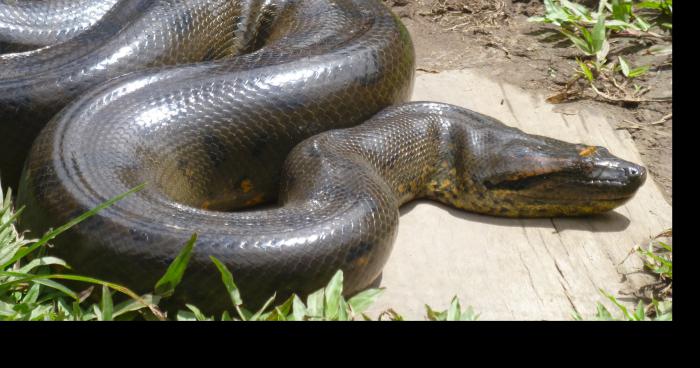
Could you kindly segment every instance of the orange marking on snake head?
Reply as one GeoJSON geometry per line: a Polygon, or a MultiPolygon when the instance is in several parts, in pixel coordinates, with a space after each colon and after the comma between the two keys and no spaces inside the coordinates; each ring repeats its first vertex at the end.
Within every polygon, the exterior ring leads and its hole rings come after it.
{"type": "Polygon", "coordinates": [[[579,152],[579,156],[583,157],[587,157],[591,155],[597,151],[597,147],[593,146],[590,146],[585,148],[579,152]]]}

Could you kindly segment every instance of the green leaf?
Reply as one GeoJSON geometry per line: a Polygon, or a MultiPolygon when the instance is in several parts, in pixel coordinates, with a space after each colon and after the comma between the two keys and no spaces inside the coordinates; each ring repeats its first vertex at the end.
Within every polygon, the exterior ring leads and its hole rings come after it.
{"type": "MultiPolygon", "coordinates": [[[[0,232],[5,231],[3,230],[10,228],[14,224],[24,210],[25,208],[24,206],[19,209],[13,214],[5,219],[0,219],[0,232]]],[[[12,202],[7,202],[6,206],[0,212],[3,216],[3,218],[5,214],[10,214],[9,210],[12,202]]]]}
{"type": "Polygon", "coordinates": [[[634,315],[634,319],[637,321],[644,321],[645,317],[645,306],[642,300],[640,300],[635,311],[634,315]]]}
{"type": "Polygon", "coordinates": [[[636,5],[637,8],[658,9],[661,9],[661,5],[659,2],[653,1],[644,1],[637,4],[636,5]]]}
{"type": "Polygon", "coordinates": [[[176,317],[177,321],[197,321],[197,318],[193,312],[182,310],[178,310],[176,317]]]}
{"type": "Polygon", "coordinates": [[[649,67],[647,66],[642,66],[631,70],[629,73],[629,77],[632,78],[634,78],[640,76],[644,74],[648,71],[649,67]]]}
{"type": "Polygon", "coordinates": [[[102,292],[101,307],[102,313],[101,320],[106,321],[111,321],[113,318],[113,302],[109,288],[103,284],[102,288],[102,292]]]}
{"type": "Polygon", "coordinates": [[[314,318],[322,318],[324,315],[324,289],[319,289],[319,290],[311,294],[307,297],[307,316],[314,318]]]}
{"type": "Polygon", "coordinates": [[[22,258],[53,239],[60,234],[81,222],[129,195],[130,195],[141,190],[145,187],[145,184],[141,184],[126,192],[112,198],[90,210],[71,220],[65,224],[52,231],[47,232],[41,239],[30,246],[19,251],[9,260],[4,263],[0,268],[1,269],[6,269],[16,261],[22,258]]]}
{"type": "Polygon", "coordinates": [[[342,270],[338,270],[327,285],[324,293],[325,295],[325,300],[324,317],[329,320],[333,320],[337,318],[341,295],[342,295],[343,283],[343,274],[342,270]]]}
{"type": "Polygon", "coordinates": [[[69,296],[74,299],[77,299],[77,294],[68,288],[61,284],[57,282],[50,280],[36,279],[32,281],[36,283],[37,283],[59,291],[69,296]]]}
{"type": "Polygon", "coordinates": [[[351,298],[347,302],[351,308],[353,312],[358,314],[362,313],[376,301],[384,292],[385,288],[373,288],[362,291],[351,298]]]}
{"type": "Polygon", "coordinates": [[[595,54],[595,50],[593,52],[591,44],[585,40],[575,35],[569,31],[564,29],[560,29],[559,31],[571,40],[574,44],[577,47],[587,55],[591,55],[595,54]]]}
{"type": "Polygon", "coordinates": [[[231,299],[234,306],[238,307],[242,305],[243,303],[239,290],[234,282],[233,277],[231,273],[224,264],[220,262],[216,257],[210,256],[210,258],[213,262],[219,271],[221,275],[222,280],[231,299]]]}
{"type": "Polygon", "coordinates": [[[221,320],[222,321],[234,321],[228,312],[229,311],[225,311],[222,313],[221,320]]]}
{"type": "Polygon", "coordinates": [[[462,321],[475,321],[479,319],[480,314],[475,314],[472,306],[468,306],[467,310],[462,313],[461,318],[462,321]]]}
{"type": "Polygon", "coordinates": [[[79,302],[75,300],[72,304],[72,311],[71,315],[75,321],[81,321],[83,320],[83,316],[84,314],[79,302]]]}
{"type": "Polygon", "coordinates": [[[614,320],[614,319],[610,313],[605,306],[598,302],[596,304],[597,311],[596,318],[599,320],[609,321],[614,320]]]}
{"type": "Polygon", "coordinates": [[[286,300],[283,304],[275,307],[274,311],[268,319],[269,320],[273,320],[282,321],[286,320],[290,313],[291,312],[294,298],[292,296],[286,300]]]}
{"type": "Polygon", "coordinates": [[[600,289],[598,290],[619,308],[627,320],[633,320],[632,316],[629,313],[626,307],[619,303],[615,297],[610,294],[606,293],[604,290],[600,289]]]}
{"type": "Polygon", "coordinates": [[[612,10],[613,18],[620,21],[627,22],[631,19],[632,13],[632,6],[631,2],[624,0],[612,0],[612,10]]]}
{"type": "Polygon", "coordinates": [[[237,306],[236,309],[237,313],[238,313],[240,318],[244,321],[248,321],[253,317],[253,313],[243,307],[237,306]]]}
{"type": "Polygon", "coordinates": [[[198,234],[194,233],[177,256],[169,266],[166,272],[156,284],[155,287],[155,294],[164,297],[172,296],[176,287],[180,283],[189,262],[198,234]]]}
{"type": "Polygon", "coordinates": [[[88,320],[95,318],[99,321],[102,318],[103,314],[100,308],[97,304],[93,304],[92,307],[94,315],[95,316],[87,316],[87,315],[83,318],[88,318],[88,320]]]}
{"type": "Polygon", "coordinates": [[[569,15],[560,7],[551,0],[544,0],[545,9],[546,15],[546,19],[550,22],[554,24],[559,26],[561,23],[570,21],[569,15]]]}
{"type": "Polygon", "coordinates": [[[545,22],[546,20],[546,18],[541,16],[534,16],[527,18],[527,21],[530,22],[539,22],[537,23],[545,22]]]}
{"type": "Polygon", "coordinates": [[[587,65],[587,64],[578,59],[576,60],[583,74],[589,82],[593,82],[594,77],[590,69],[587,65]]]}
{"type": "Polygon", "coordinates": [[[646,32],[651,28],[651,25],[643,19],[643,18],[639,16],[635,16],[635,20],[634,25],[638,26],[638,27],[641,31],[646,32]]]}
{"type": "MultiPolygon", "coordinates": [[[[386,310],[380,314],[378,320],[382,321],[384,316],[388,316],[390,321],[402,321],[404,320],[403,316],[402,316],[393,309],[391,308],[387,310],[386,310]]],[[[427,305],[425,306],[429,308],[427,305]]],[[[362,315],[365,316],[365,314],[362,315]]]]}
{"type": "Polygon", "coordinates": [[[659,246],[669,252],[672,252],[672,246],[669,245],[664,242],[660,241],[657,242],[659,246]]]}
{"type": "Polygon", "coordinates": [[[200,309],[195,306],[191,304],[186,304],[185,306],[192,312],[195,317],[197,321],[207,321],[211,320],[211,319],[207,317],[202,313],[200,309]]]}
{"type": "Polygon", "coordinates": [[[307,311],[306,307],[299,297],[295,294],[293,296],[293,316],[295,321],[303,321],[307,313],[307,311]]]}
{"type": "MultiPolygon", "coordinates": [[[[592,49],[593,53],[599,54],[600,51],[604,50],[604,45],[606,41],[606,37],[605,16],[602,14],[598,16],[598,20],[591,33],[592,43],[591,41],[592,49]]],[[[599,55],[597,60],[601,60],[607,55],[599,55]]],[[[607,52],[604,53],[607,54],[607,52]]]]}
{"type": "Polygon", "coordinates": [[[39,295],[41,285],[37,284],[35,284],[31,286],[22,299],[22,303],[25,304],[32,304],[36,303],[37,300],[39,295]]]}
{"type": "Polygon", "coordinates": [[[577,17],[587,19],[591,19],[590,10],[584,6],[565,0],[561,0],[561,5],[571,11],[571,13],[577,17]]]}
{"type": "Polygon", "coordinates": [[[348,321],[349,319],[349,315],[348,310],[349,308],[347,303],[343,297],[341,296],[340,298],[338,312],[337,320],[340,321],[348,321]]]}
{"type": "Polygon", "coordinates": [[[425,304],[426,309],[426,313],[429,320],[434,321],[445,321],[446,319],[447,314],[445,311],[441,312],[436,311],[432,309],[429,305],[425,304]]]}
{"type": "MultiPolygon", "coordinates": [[[[133,299],[129,299],[116,305],[113,312],[113,317],[116,318],[127,313],[139,310],[147,307],[147,305],[133,299]]],[[[160,301],[160,297],[149,294],[144,295],[140,297],[145,303],[150,304],[157,305],[160,301]]]]}
{"type": "MultiPolygon", "coordinates": [[[[142,304],[151,307],[143,299],[128,288],[120,285],[85,276],[60,274],[47,274],[45,275],[31,275],[7,282],[0,284],[0,293],[18,284],[29,282],[36,280],[61,279],[77,281],[101,285],[105,285],[112,289],[127,295],[142,304]]],[[[0,271],[0,275],[18,276],[18,273],[0,271]]]]}
{"type": "MultiPolygon", "coordinates": [[[[257,312],[247,320],[254,321],[260,320],[263,313],[269,306],[274,300],[276,296],[276,293],[271,296],[257,312]]],[[[266,318],[261,318],[264,319],[266,318]]]]}
{"type": "Polygon", "coordinates": [[[451,304],[447,311],[446,318],[447,321],[457,321],[460,319],[461,315],[461,307],[458,299],[457,296],[454,296],[451,302],[451,304]]]}
{"type": "Polygon", "coordinates": [[[46,256],[40,258],[34,259],[18,270],[18,272],[25,273],[29,272],[35,268],[40,266],[55,265],[60,265],[70,269],[66,262],[56,257],[46,256]]]}
{"type": "Polygon", "coordinates": [[[625,29],[632,28],[632,26],[630,23],[618,20],[606,20],[605,23],[606,28],[613,29],[625,29]]]}
{"type": "Polygon", "coordinates": [[[672,320],[672,300],[667,300],[659,302],[655,300],[653,301],[657,316],[654,320],[672,320]]]}
{"type": "Polygon", "coordinates": [[[625,77],[629,77],[630,73],[630,69],[629,66],[625,60],[620,56],[618,56],[619,63],[622,72],[625,77]]]}
{"type": "Polygon", "coordinates": [[[599,0],[599,5],[597,13],[599,17],[604,12],[607,7],[609,7],[607,0],[599,0]]]}

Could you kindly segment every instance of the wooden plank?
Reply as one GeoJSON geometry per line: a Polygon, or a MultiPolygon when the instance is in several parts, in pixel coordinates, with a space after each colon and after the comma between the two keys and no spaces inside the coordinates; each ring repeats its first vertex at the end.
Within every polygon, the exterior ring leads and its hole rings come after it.
{"type": "MultiPolygon", "coordinates": [[[[610,213],[586,218],[528,219],[505,219],[468,213],[428,201],[418,201],[403,206],[398,236],[380,285],[387,290],[369,312],[374,316],[391,307],[409,319],[425,319],[425,303],[437,309],[446,309],[453,296],[458,295],[463,306],[472,305],[484,320],[570,320],[572,312],[577,311],[587,318],[595,315],[595,302],[601,301],[612,310],[612,306],[598,291],[602,289],[616,296],[631,306],[623,292],[637,287],[649,281],[649,277],[635,272],[643,266],[638,256],[627,256],[635,244],[645,244],[651,236],[671,227],[671,207],[665,200],[651,177],[630,202],[610,213]]],[[[439,101],[462,106],[492,116],[529,133],[540,134],[572,142],[605,146],[616,156],[642,164],[640,156],[627,132],[613,130],[605,117],[596,111],[581,110],[575,115],[566,115],[552,111],[557,106],[544,103],[544,96],[530,93],[518,87],[488,79],[468,70],[417,75],[413,100],[439,101]]]]}

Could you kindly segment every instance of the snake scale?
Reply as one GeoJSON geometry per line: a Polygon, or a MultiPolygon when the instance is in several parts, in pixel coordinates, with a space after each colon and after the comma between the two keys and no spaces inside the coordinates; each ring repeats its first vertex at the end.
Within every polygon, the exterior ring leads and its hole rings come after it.
{"type": "Polygon", "coordinates": [[[52,252],[66,260],[76,271],[120,282],[139,292],[149,291],[193,232],[199,234],[197,246],[175,298],[214,309],[226,306],[227,295],[210,256],[215,256],[229,268],[247,301],[256,305],[276,291],[279,299],[293,293],[306,294],[323,286],[338,269],[345,271],[344,292],[349,295],[366,287],[378,277],[391,252],[402,204],[417,198],[430,198],[461,209],[499,216],[534,217],[591,214],[610,210],[630,199],[647,176],[644,168],[611,155],[605,148],[568,143],[511,128],[494,119],[457,106],[428,102],[409,102],[416,62],[411,38],[401,22],[378,0],[56,0],[51,2],[0,0],[0,66],[0,167],[5,185],[19,186],[18,203],[26,205],[21,225],[39,231],[60,225],[87,210],[144,182],[146,188],[114,204],[56,238],[52,252]]]}

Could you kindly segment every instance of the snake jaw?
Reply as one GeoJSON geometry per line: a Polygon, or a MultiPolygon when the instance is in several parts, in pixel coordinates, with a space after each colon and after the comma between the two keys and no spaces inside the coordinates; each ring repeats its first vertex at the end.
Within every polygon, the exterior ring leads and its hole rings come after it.
{"type": "Polygon", "coordinates": [[[602,147],[571,144],[559,141],[549,141],[556,146],[542,148],[538,146],[537,155],[524,159],[522,153],[530,148],[516,149],[520,156],[514,157],[506,152],[506,157],[500,159],[502,171],[492,175],[482,181],[492,207],[497,208],[498,215],[538,217],[584,215],[609,211],[623,204],[633,197],[637,190],[646,181],[646,169],[631,162],[620,159],[602,147]]]}

